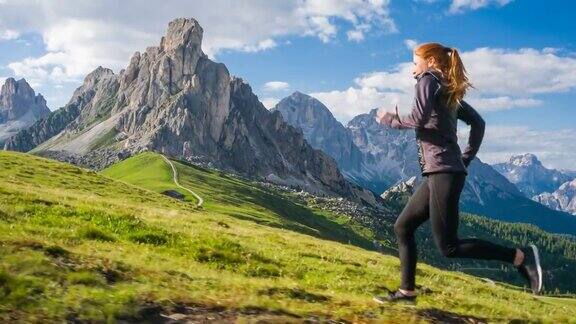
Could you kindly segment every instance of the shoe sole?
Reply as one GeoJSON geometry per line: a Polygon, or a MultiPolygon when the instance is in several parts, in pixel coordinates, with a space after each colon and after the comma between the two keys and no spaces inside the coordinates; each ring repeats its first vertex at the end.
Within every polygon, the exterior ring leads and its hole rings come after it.
{"type": "Polygon", "coordinates": [[[538,248],[534,244],[530,244],[531,247],[533,251],[535,258],[536,265],[537,269],[538,277],[538,285],[536,293],[540,293],[542,285],[542,269],[540,263],[538,248]]]}
{"type": "Polygon", "coordinates": [[[373,301],[374,301],[380,304],[398,303],[404,303],[412,305],[415,305],[416,303],[416,301],[414,300],[405,300],[391,301],[381,300],[375,297],[373,297],[373,301]]]}
{"type": "Polygon", "coordinates": [[[374,301],[380,304],[384,304],[386,302],[384,301],[383,301],[375,297],[373,297],[373,301],[374,301]]]}

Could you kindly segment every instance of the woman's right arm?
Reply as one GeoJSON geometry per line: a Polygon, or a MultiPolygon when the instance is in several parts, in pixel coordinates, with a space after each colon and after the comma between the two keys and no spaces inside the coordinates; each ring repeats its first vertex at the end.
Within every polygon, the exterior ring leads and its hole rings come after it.
{"type": "Polygon", "coordinates": [[[439,89],[439,84],[433,75],[424,75],[417,83],[415,86],[415,95],[412,108],[410,113],[406,115],[399,115],[397,107],[394,114],[388,114],[382,121],[382,123],[390,127],[398,129],[407,129],[424,128],[430,117],[434,106],[435,98],[439,89]]]}
{"type": "Polygon", "coordinates": [[[484,136],[485,128],[485,121],[480,115],[473,107],[463,100],[461,100],[461,106],[458,110],[458,119],[463,120],[467,124],[471,126],[468,140],[468,144],[466,148],[462,154],[462,160],[467,168],[476,155],[481,145],[484,136]]]}

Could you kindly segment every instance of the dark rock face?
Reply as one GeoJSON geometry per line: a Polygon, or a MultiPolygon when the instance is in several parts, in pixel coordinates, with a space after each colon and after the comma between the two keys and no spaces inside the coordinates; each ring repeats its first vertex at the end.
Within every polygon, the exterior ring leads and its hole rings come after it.
{"type": "Polygon", "coordinates": [[[13,78],[8,78],[2,86],[0,90],[0,146],[8,138],[19,131],[28,127],[38,120],[48,115],[50,111],[46,105],[46,101],[40,93],[36,95],[34,91],[24,78],[17,81],[13,78]]]}
{"type": "Polygon", "coordinates": [[[4,146],[4,150],[9,150],[27,152],[51,137],[57,134],[63,129],[79,115],[79,111],[76,106],[73,105],[66,108],[62,108],[49,114],[47,118],[38,121],[28,128],[23,129],[7,140],[4,146]]]}
{"type": "Polygon", "coordinates": [[[241,78],[231,77],[225,65],[211,61],[201,50],[202,29],[195,19],[181,19],[169,23],[167,33],[161,40],[159,46],[148,47],[144,53],[135,52],[127,68],[116,74],[107,69],[99,68],[87,76],[84,82],[61,112],[60,118],[53,117],[50,122],[39,123],[12,139],[6,149],[27,150],[34,148],[32,152],[85,165],[99,169],[125,156],[147,150],[157,151],[179,159],[212,161],[216,167],[235,171],[249,177],[262,178],[282,184],[300,187],[306,190],[331,196],[343,196],[360,203],[378,205],[379,197],[370,191],[348,182],[341,174],[334,159],[322,152],[311,147],[305,140],[301,131],[285,122],[279,112],[270,112],[261,104],[248,85],[241,78]]]}

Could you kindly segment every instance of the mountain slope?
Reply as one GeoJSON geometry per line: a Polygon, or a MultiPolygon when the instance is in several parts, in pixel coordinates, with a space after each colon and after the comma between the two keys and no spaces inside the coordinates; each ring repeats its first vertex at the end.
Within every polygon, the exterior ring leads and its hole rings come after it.
{"type": "MultiPolygon", "coordinates": [[[[300,201],[295,197],[281,192],[282,199],[278,199],[278,193],[267,186],[264,191],[254,189],[254,185],[241,178],[232,178],[222,173],[218,174],[195,166],[174,161],[180,175],[179,180],[182,184],[198,193],[206,200],[205,209],[276,227],[280,226],[326,239],[351,243],[366,249],[375,249],[372,240],[380,241],[380,247],[394,254],[396,247],[393,225],[394,219],[385,217],[381,214],[363,214],[357,211],[341,216],[337,223],[349,219],[348,225],[358,224],[352,227],[357,234],[350,233],[344,228],[325,221],[334,217],[323,213],[311,213],[305,209],[297,208],[291,201],[300,201]],[[280,224],[273,220],[279,216],[285,220],[280,224]],[[230,199],[230,193],[241,193],[245,194],[234,194],[234,198],[230,199]],[[275,211],[272,215],[267,210],[275,211]]],[[[545,288],[549,291],[576,292],[576,283],[571,280],[572,273],[576,270],[576,241],[565,238],[559,235],[550,234],[526,224],[511,224],[489,220],[483,217],[463,213],[460,228],[463,235],[481,237],[510,246],[519,246],[533,242],[539,245],[546,267],[544,275],[545,288]]],[[[156,191],[161,192],[174,185],[169,176],[169,169],[160,156],[152,153],[145,153],[118,163],[104,170],[103,174],[156,191]]],[[[472,260],[453,260],[442,257],[435,248],[428,226],[424,226],[424,233],[419,234],[421,257],[424,262],[448,269],[462,270],[467,273],[488,277],[494,280],[523,285],[523,282],[511,266],[504,266],[497,262],[489,262],[472,260]],[[494,272],[495,268],[503,268],[504,271],[494,272]]],[[[410,192],[415,185],[415,181],[409,181],[392,195],[387,195],[384,200],[392,207],[394,215],[398,215],[408,198],[406,194],[410,192]]],[[[187,201],[193,201],[193,197],[186,195],[187,201]]],[[[316,205],[307,202],[308,207],[316,205]]],[[[187,192],[179,190],[183,195],[187,192]]]]}
{"type": "Polygon", "coordinates": [[[535,196],[532,199],[550,208],[555,210],[567,212],[572,214],[576,216],[576,179],[568,181],[561,185],[558,189],[551,193],[545,192],[535,196]]]}
{"type": "MultiPolygon", "coordinates": [[[[0,280],[4,288],[0,293],[0,319],[7,320],[54,322],[123,320],[133,322],[167,320],[159,314],[187,319],[256,320],[265,318],[269,321],[290,319],[299,321],[314,318],[354,321],[381,320],[472,320],[509,321],[514,319],[551,322],[569,322],[576,306],[572,299],[545,297],[536,298],[505,284],[489,285],[477,278],[456,272],[445,272],[423,264],[419,266],[418,281],[431,291],[422,295],[416,308],[381,307],[371,302],[372,295],[397,284],[398,259],[361,248],[254,222],[254,212],[270,215],[276,222],[290,221],[281,216],[283,211],[259,202],[261,192],[254,188],[252,194],[239,179],[221,176],[215,171],[190,171],[197,177],[223,181],[229,187],[224,195],[206,195],[206,204],[212,201],[213,210],[198,211],[190,204],[65,164],[20,153],[0,152],[0,229],[3,233],[0,246],[0,280]],[[242,220],[243,198],[255,194],[246,210],[247,218],[242,220]],[[218,212],[217,208],[226,209],[230,205],[235,208],[234,215],[218,212]],[[227,201],[225,205],[215,206],[219,200],[227,201]]],[[[308,210],[313,218],[316,212],[299,205],[296,210],[308,210]]]]}
{"type": "Polygon", "coordinates": [[[323,152],[313,149],[304,139],[301,132],[283,121],[279,112],[272,113],[266,109],[242,79],[231,76],[224,64],[213,62],[201,49],[203,30],[196,20],[182,18],[171,21],[159,45],[148,47],[144,53],[137,52],[133,55],[128,66],[117,74],[108,69],[99,68],[86,77],[83,85],[77,89],[62,115],[69,117],[55,120],[55,124],[36,125],[14,137],[6,147],[11,150],[26,151],[33,147],[33,153],[100,169],[127,156],[146,150],[155,151],[184,160],[196,160],[209,161],[219,168],[332,196],[342,196],[361,203],[377,207],[379,198],[371,192],[347,181],[340,172],[334,160],[323,152]],[[63,126],[60,121],[73,119],[69,124],[63,126]],[[77,117],[72,113],[76,108],[79,112],[77,117]]]}

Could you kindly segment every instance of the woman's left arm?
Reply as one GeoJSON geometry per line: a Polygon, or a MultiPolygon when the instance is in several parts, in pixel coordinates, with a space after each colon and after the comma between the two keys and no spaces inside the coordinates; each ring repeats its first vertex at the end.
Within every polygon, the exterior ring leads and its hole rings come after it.
{"type": "Polygon", "coordinates": [[[410,114],[399,116],[397,106],[395,114],[386,114],[382,120],[382,123],[396,129],[420,128],[424,128],[424,126],[429,119],[432,111],[436,93],[438,91],[439,87],[438,81],[431,75],[424,75],[417,83],[415,87],[415,96],[413,106],[410,114]]]}

